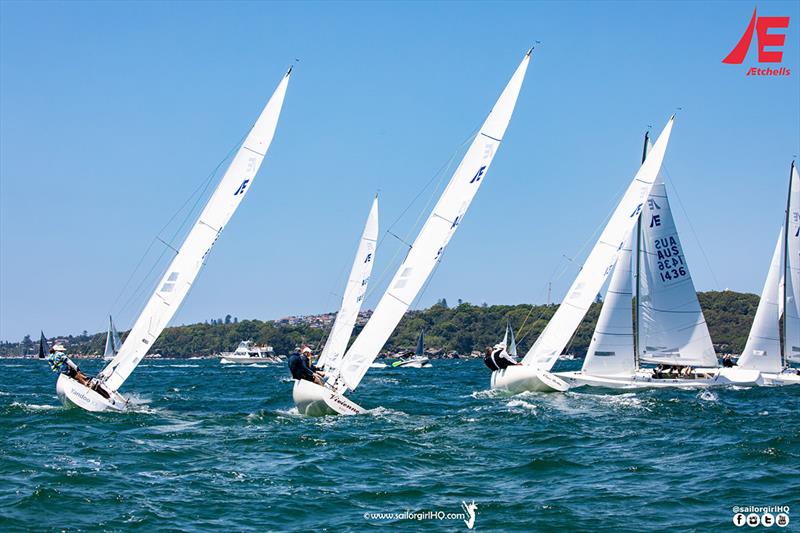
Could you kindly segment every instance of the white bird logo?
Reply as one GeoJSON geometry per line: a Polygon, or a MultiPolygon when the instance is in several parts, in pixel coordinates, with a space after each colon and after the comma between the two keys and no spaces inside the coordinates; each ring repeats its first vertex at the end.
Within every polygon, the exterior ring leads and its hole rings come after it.
{"type": "Polygon", "coordinates": [[[476,513],[477,506],[474,501],[468,504],[462,500],[462,508],[467,514],[469,518],[464,520],[465,523],[468,529],[473,529],[475,521],[476,513]]]}

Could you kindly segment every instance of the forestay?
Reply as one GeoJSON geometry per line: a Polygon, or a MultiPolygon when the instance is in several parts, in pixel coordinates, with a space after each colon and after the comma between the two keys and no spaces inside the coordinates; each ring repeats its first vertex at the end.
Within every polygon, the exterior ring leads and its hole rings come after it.
{"type": "Polygon", "coordinates": [[[375,309],[372,317],[346,354],[341,374],[347,387],[355,389],[428,278],[462,220],[472,200],[483,182],[508,125],[518,97],[532,52],[528,51],[481,128],[424,225],[375,309]]]}
{"type": "Polygon", "coordinates": [[[378,219],[378,201],[377,196],[374,200],[365,225],[342,299],[341,306],[336,318],[317,365],[333,376],[337,373],[358,317],[368,285],[374,261],[379,224],[378,219]]]}
{"type": "Polygon", "coordinates": [[[550,370],[576,330],[612,270],[625,241],[630,234],[660,170],[675,117],[671,117],[648,156],[641,166],[623,196],[558,309],[523,360],[523,364],[534,365],[546,370],[550,370]]]}
{"type": "Polygon", "coordinates": [[[783,368],[780,346],[779,315],[779,291],[783,262],[784,232],[782,228],[779,234],[766,280],[746,344],[738,363],[738,367],[766,372],[780,372],[783,368]]]}
{"type": "Polygon", "coordinates": [[[642,234],[641,279],[639,315],[641,319],[639,328],[640,360],[646,362],[713,367],[718,366],[717,358],[673,218],[663,179],[659,176],[651,192],[642,215],[642,234]]]}
{"type": "Polygon", "coordinates": [[[291,71],[289,69],[241,146],[211,197],[131,330],[118,354],[103,370],[99,376],[110,390],[115,391],[121,386],[145,355],[177,310],[188,292],[214,243],[248,191],[273,138],[284,99],[291,71]]]}
{"type": "Polygon", "coordinates": [[[614,375],[633,374],[635,370],[632,312],[632,274],[631,265],[632,245],[631,233],[621,249],[613,271],[602,307],[582,369],[584,373],[595,375],[614,375]]]}

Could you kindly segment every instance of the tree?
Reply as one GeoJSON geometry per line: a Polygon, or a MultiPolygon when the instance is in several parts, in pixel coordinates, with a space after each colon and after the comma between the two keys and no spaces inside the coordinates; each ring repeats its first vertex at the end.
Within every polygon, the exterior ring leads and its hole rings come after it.
{"type": "Polygon", "coordinates": [[[231,324],[232,315],[228,314],[225,316],[224,323],[227,324],[231,324]]]}

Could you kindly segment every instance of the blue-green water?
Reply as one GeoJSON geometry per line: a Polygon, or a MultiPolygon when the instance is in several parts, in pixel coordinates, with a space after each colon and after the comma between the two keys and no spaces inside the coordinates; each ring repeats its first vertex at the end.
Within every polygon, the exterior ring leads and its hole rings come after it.
{"type": "MultiPolygon", "coordinates": [[[[133,413],[95,414],[61,407],[55,396],[54,377],[39,361],[0,360],[0,530],[274,531],[358,531],[383,525],[406,530],[431,529],[466,532],[466,525],[459,520],[367,520],[364,512],[439,511],[462,514],[461,501],[476,501],[476,531],[731,531],[734,505],[791,505],[791,522],[787,530],[800,530],[800,387],[621,393],[589,389],[562,394],[527,394],[508,398],[487,392],[489,374],[480,361],[434,361],[434,369],[372,369],[353,398],[372,412],[360,417],[305,418],[294,414],[286,366],[243,367],[206,360],[145,361],[122,389],[136,399],[133,413]]],[[[95,371],[101,362],[86,361],[83,369],[95,371]]]]}

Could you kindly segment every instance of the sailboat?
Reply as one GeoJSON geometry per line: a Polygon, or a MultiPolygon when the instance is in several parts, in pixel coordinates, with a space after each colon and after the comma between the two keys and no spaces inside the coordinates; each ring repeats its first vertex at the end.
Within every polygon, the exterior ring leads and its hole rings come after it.
{"type": "Polygon", "coordinates": [[[103,360],[111,360],[116,356],[122,345],[120,338],[113,323],[112,317],[109,315],[109,326],[105,343],[103,360]]]}
{"type": "Polygon", "coordinates": [[[118,391],[154,343],[182,303],[204,263],[206,257],[249,189],[273,139],[292,69],[286,73],[234,157],[230,165],[176,254],[116,355],[98,375],[91,379],[88,388],[65,374],[59,374],[56,390],[64,405],[74,405],[89,411],[122,411],[128,402],[118,391]]]}
{"type": "Polygon", "coordinates": [[[636,223],[660,171],[674,122],[674,115],[668,121],[648,157],[644,160],[613,213],[562,302],[548,324],[524,357],[521,364],[494,371],[491,377],[491,388],[514,393],[529,391],[565,391],[569,389],[568,383],[550,372],[590,307],[599,291],[605,283],[636,223]]]}
{"type": "Polygon", "coordinates": [[[338,375],[339,370],[365,297],[374,263],[379,228],[378,207],[378,199],[377,194],[374,199],[365,224],[342,298],[341,305],[316,366],[329,375],[338,375]]]}
{"type": "Polygon", "coordinates": [[[293,392],[293,398],[300,413],[311,415],[342,414],[349,415],[363,413],[364,409],[345,397],[345,393],[356,389],[373,362],[441,259],[446,247],[457,230],[484,178],[502,140],[514,109],[530,59],[532,49],[527,52],[488,116],[410,248],[366,325],[346,353],[339,372],[327,375],[325,387],[306,380],[296,382],[293,392]]]}
{"type": "MultiPolygon", "coordinates": [[[[757,382],[758,372],[744,372],[732,376],[725,368],[720,368],[672,214],[663,178],[659,174],[636,226],[622,248],[612,274],[596,328],[581,370],[554,374],[572,386],[591,385],[613,388],[674,387],[701,387],[736,383],[747,384],[757,382]],[[633,271],[630,267],[634,242],[637,252],[633,271]],[[643,362],[660,364],[658,369],[640,367],[643,362]],[[636,284],[634,299],[631,289],[631,280],[636,284]]],[[[649,138],[646,134],[643,153],[646,158],[649,138]]]]}
{"type": "Polygon", "coordinates": [[[797,309],[800,302],[800,181],[794,160],[791,165],[789,193],[783,226],[779,234],[762,294],[744,350],[738,361],[738,366],[729,370],[740,372],[746,370],[760,370],[764,385],[779,385],[800,384],[798,369],[789,367],[789,363],[800,359],[800,314],[797,309]]]}
{"type": "Polygon", "coordinates": [[[40,338],[38,352],[38,359],[45,359],[49,352],[48,343],[42,331],[40,331],[40,338]]]}
{"type": "Polygon", "coordinates": [[[421,330],[417,342],[414,354],[403,358],[393,363],[391,367],[400,368],[428,368],[432,366],[428,357],[425,356],[424,339],[424,330],[421,330]]]}

